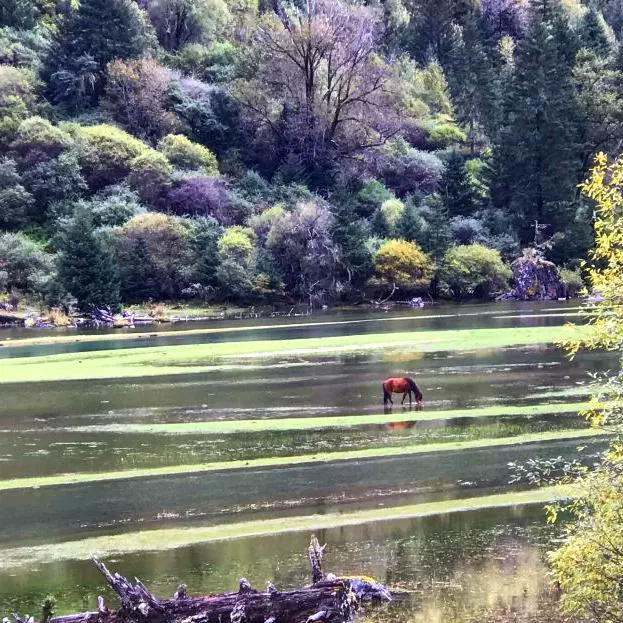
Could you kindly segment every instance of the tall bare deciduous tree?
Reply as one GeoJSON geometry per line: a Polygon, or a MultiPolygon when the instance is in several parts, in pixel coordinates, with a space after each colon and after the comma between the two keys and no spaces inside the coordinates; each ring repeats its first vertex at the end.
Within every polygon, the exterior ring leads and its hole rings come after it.
{"type": "Polygon", "coordinates": [[[309,0],[304,11],[291,7],[268,14],[260,22],[256,31],[257,67],[252,78],[239,82],[234,93],[246,107],[259,136],[272,142],[273,154],[278,164],[289,163],[312,171],[382,145],[398,131],[399,119],[389,67],[376,51],[381,32],[381,13],[369,7],[348,5],[340,0],[309,0]]]}

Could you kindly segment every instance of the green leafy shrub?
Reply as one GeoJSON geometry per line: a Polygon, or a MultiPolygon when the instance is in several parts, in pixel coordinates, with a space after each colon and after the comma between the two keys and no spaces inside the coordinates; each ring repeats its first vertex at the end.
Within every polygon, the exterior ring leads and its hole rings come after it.
{"type": "Polygon", "coordinates": [[[473,297],[487,299],[495,292],[503,290],[507,287],[511,272],[502,262],[499,251],[487,248],[479,244],[459,245],[448,250],[444,257],[439,271],[440,287],[441,292],[459,299],[473,297]]]}
{"type": "Polygon", "coordinates": [[[225,230],[218,243],[218,249],[220,254],[223,259],[231,259],[242,262],[248,261],[254,248],[254,235],[252,229],[240,226],[232,226],[225,230]]]}
{"type": "Polygon", "coordinates": [[[428,138],[433,145],[438,149],[442,149],[454,144],[466,142],[466,135],[457,125],[450,123],[434,123],[427,127],[428,133],[428,138]]]}
{"type": "Polygon", "coordinates": [[[115,231],[117,254],[123,301],[133,302],[150,299],[159,300],[177,299],[189,284],[187,277],[188,267],[192,264],[192,260],[189,230],[179,218],[155,212],[146,212],[136,216],[115,231]]]}
{"type": "Polygon", "coordinates": [[[403,197],[409,193],[429,193],[435,190],[439,184],[444,167],[440,159],[434,154],[412,148],[402,139],[397,139],[386,145],[377,165],[378,173],[383,179],[388,188],[392,189],[398,197],[403,197]]]}
{"type": "Polygon", "coordinates": [[[578,269],[573,270],[565,268],[560,270],[561,279],[567,287],[568,295],[571,297],[577,297],[585,287],[582,277],[581,271],[578,269]]]}
{"type": "Polygon", "coordinates": [[[193,43],[183,46],[174,60],[176,67],[185,73],[208,83],[217,84],[229,82],[234,79],[238,71],[239,53],[238,49],[230,42],[213,42],[209,46],[193,43]]]}
{"type": "Polygon", "coordinates": [[[88,200],[82,199],[78,203],[70,201],[58,202],[52,206],[52,216],[58,220],[71,216],[78,205],[90,212],[95,228],[122,226],[135,216],[146,211],[145,207],[141,204],[138,193],[125,184],[119,184],[107,187],[88,200]]]}
{"type": "Polygon", "coordinates": [[[11,137],[23,119],[29,115],[35,102],[35,83],[32,72],[8,65],[0,65],[0,140],[4,137],[11,137]]]}
{"type": "Polygon", "coordinates": [[[24,170],[22,177],[24,186],[34,196],[36,203],[36,209],[33,214],[34,220],[41,223],[54,216],[49,212],[53,204],[68,204],[76,201],[85,194],[88,189],[86,182],[82,174],[76,153],[71,150],[62,153],[56,158],[44,160],[24,170]]]}
{"type": "Polygon", "coordinates": [[[1,288],[8,291],[17,290],[26,294],[33,294],[41,296],[45,296],[49,290],[56,275],[56,269],[53,254],[46,252],[40,244],[19,233],[1,233],[0,238],[0,274],[1,288]]]}
{"type": "Polygon", "coordinates": [[[142,201],[146,204],[156,207],[160,204],[171,184],[172,167],[166,158],[160,153],[150,149],[144,152],[132,160],[129,165],[131,171],[127,179],[129,185],[137,191],[142,201]]]}
{"type": "Polygon", "coordinates": [[[363,185],[357,194],[356,198],[358,211],[360,215],[367,218],[373,214],[384,202],[395,198],[394,194],[381,183],[377,180],[368,180],[363,185]]]}
{"type": "Polygon", "coordinates": [[[209,176],[214,176],[218,175],[218,163],[216,158],[210,150],[198,144],[191,141],[184,135],[168,135],[163,138],[157,147],[175,167],[186,170],[198,170],[202,169],[205,174],[209,176]]]}
{"type": "MultiPolygon", "coordinates": [[[[24,30],[21,24],[18,28],[6,27],[0,28],[0,63],[34,71],[39,67],[42,58],[48,53],[51,41],[50,29],[44,28],[37,28],[30,30],[24,30]]],[[[1,18],[0,23],[5,23],[1,18]]]]}
{"type": "Polygon", "coordinates": [[[90,186],[95,189],[122,181],[132,170],[131,163],[140,156],[149,153],[155,154],[154,158],[162,159],[162,155],[157,152],[141,141],[115,126],[107,124],[100,124],[95,126],[79,127],[77,131],[78,138],[84,142],[84,148],[80,153],[81,160],[90,186]]]}
{"type": "Polygon", "coordinates": [[[60,128],[51,124],[48,120],[38,116],[32,116],[21,122],[17,129],[15,139],[10,147],[23,158],[27,158],[31,162],[40,160],[44,157],[53,158],[72,145],[71,137],[60,128]]]}
{"type": "Polygon", "coordinates": [[[381,245],[374,255],[374,266],[375,274],[371,285],[381,284],[387,286],[409,289],[424,289],[429,286],[434,274],[434,265],[431,259],[417,244],[403,240],[389,240],[381,245]]]}
{"type": "Polygon", "coordinates": [[[384,219],[390,233],[393,236],[397,234],[396,230],[397,225],[404,213],[405,209],[404,203],[398,199],[394,198],[392,199],[384,200],[380,208],[380,212],[384,219]]]}
{"type": "Polygon", "coordinates": [[[0,160],[0,229],[12,230],[25,226],[28,222],[30,211],[34,204],[34,197],[23,187],[21,177],[17,171],[15,160],[6,159],[0,160]]]}
{"type": "Polygon", "coordinates": [[[285,216],[286,212],[283,206],[279,204],[277,204],[252,217],[249,221],[249,225],[260,239],[265,240],[270,230],[274,224],[285,216]]]}

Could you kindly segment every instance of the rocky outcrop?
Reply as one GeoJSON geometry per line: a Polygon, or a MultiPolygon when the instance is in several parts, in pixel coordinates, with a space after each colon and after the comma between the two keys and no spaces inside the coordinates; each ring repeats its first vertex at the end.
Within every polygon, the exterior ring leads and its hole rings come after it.
{"type": "Polygon", "coordinates": [[[554,300],[567,297],[567,288],[561,278],[560,272],[556,265],[544,258],[540,252],[532,248],[524,249],[523,255],[515,260],[511,265],[514,286],[511,291],[501,296],[498,300],[554,300]]]}

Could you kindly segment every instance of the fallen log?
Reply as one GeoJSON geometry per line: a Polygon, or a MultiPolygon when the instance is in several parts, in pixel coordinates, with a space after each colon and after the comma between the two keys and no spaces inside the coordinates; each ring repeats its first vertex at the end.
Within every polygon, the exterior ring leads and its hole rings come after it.
{"type": "MultiPolygon", "coordinates": [[[[49,618],[49,613],[41,619],[46,623],[321,623],[344,623],[352,620],[364,601],[391,601],[391,595],[385,587],[368,577],[339,577],[322,571],[322,560],[325,548],[312,536],[308,552],[312,570],[312,585],[289,591],[279,591],[268,581],[266,591],[254,590],[244,578],[240,580],[238,592],[192,598],[187,595],[185,586],[181,585],[171,599],[156,599],[139,579],[132,583],[118,573],[112,574],[95,555],[93,561],[121,602],[121,607],[117,610],[109,609],[100,595],[97,611],[66,615],[49,618]]],[[[34,619],[25,620],[14,614],[17,623],[31,623],[34,619]]]]}

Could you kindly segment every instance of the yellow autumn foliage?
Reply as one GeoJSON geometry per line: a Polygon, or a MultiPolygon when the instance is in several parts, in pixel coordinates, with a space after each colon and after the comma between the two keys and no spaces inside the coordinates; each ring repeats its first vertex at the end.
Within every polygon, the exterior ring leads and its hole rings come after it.
{"type": "MultiPolygon", "coordinates": [[[[585,313],[593,331],[571,338],[563,344],[572,358],[580,349],[616,351],[619,355],[619,369],[595,378],[596,390],[591,408],[583,413],[593,427],[618,433],[594,468],[579,470],[580,476],[574,480],[579,490],[576,498],[564,506],[571,516],[563,543],[549,555],[554,579],[563,590],[562,603],[564,610],[584,620],[611,623],[623,620],[623,452],[622,433],[623,381],[620,366],[623,349],[623,211],[623,155],[611,162],[605,154],[598,154],[590,177],[581,187],[584,193],[595,202],[595,247],[584,266],[590,289],[597,300],[585,306],[585,313]]],[[[550,520],[556,520],[561,507],[550,507],[550,520]]]]}

